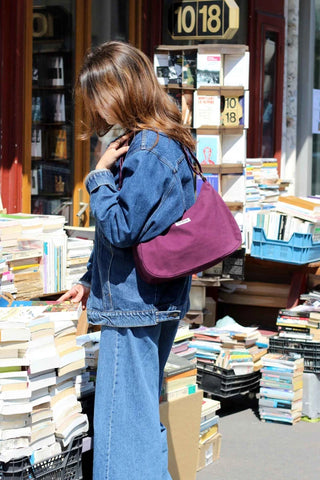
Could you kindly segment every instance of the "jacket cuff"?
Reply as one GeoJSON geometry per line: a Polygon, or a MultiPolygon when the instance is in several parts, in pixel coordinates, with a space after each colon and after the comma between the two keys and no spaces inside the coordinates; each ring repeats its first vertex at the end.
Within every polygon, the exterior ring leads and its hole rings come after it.
{"type": "Polygon", "coordinates": [[[112,173],[109,169],[100,169],[98,170],[94,170],[89,173],[86,177],[84,182],[89,194],[98,188],[103,185],[107,185],[111,187],[115,191],[117,191],[114,177],[112,173]]]}

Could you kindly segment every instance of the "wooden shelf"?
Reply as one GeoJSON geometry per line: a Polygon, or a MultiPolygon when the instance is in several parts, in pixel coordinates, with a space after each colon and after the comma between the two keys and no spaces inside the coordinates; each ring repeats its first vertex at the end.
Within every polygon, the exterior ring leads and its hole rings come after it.
{"type": "Polygon", "coordinates": [[[200,50],[203,52],[215,53],[226,54],[237,54],[241,55],[248,51],[248,46],[240,44],[223,44],[211,44],[189,45],[161,45],[156,48],[156,52],[163,51],[183,51],[200,50]]]}
{"type": "Polygon", "coordinates": [[[217,135],[221,134],[226,135],[240,135],[242,134],[244,130],[244,126],[242,125],[238,125],[234,127],[227,127],[222,125],[218,125],[216,126],[203,126],[196,128],[197,133],[201,135],[217,135]]]}
{"type": "Polygon", "coordinates": [[[244,165],[240,164],[220,164],[216,165],[210,164],[212,165],[207,165],[201,164],[202,169],[204,174],[205,173],[210,173],[225,174],[234,173],[243,174],[244,165]]]}

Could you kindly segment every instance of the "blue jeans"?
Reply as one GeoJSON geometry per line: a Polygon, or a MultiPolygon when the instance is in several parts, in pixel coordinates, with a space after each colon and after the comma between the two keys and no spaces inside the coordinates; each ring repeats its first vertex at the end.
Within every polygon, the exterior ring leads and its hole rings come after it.
{"type": "Polygon", "coordinates": [[[167,465],[168,461],[166,431],[159,418],[159,399],[164,367],[171,349],[178,325],[178,321],[166,321],[155,326],[126,328],[101,327],[101,335],[95,399],[94,424],[94,447],[93,480],[171,480],[167,465]]]}

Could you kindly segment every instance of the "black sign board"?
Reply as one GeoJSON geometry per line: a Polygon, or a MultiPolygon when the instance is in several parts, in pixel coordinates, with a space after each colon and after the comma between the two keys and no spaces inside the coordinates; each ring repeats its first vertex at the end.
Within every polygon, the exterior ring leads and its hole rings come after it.
{"type": "Polygon", "coordinates": [[[205,0],[197,0],[191,1],[187,0],[173,1],[168,11],[168,26],[172,39],[176,40],[180,39],[183,40],[220,39],[231,39],[235,34],[239,27],[239,8],[234,0],[215,0],[211,1],[205,0]]]}

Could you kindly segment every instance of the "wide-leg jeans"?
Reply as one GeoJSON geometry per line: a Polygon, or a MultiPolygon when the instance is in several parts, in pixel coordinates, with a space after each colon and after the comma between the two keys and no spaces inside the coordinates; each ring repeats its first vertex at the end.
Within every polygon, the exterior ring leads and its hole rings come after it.
{"type": "Polygon", "coordinates": [[[127,328],[102,327],[100,345],[95,398],[94,425],[94,453],[93,480],[171,480],[167,465],[168,461],[166,431],[159,418],[159,399],[164,367],[171,349],[178,326],[178,321],[165,321],[154,326],[127,328]]]}

